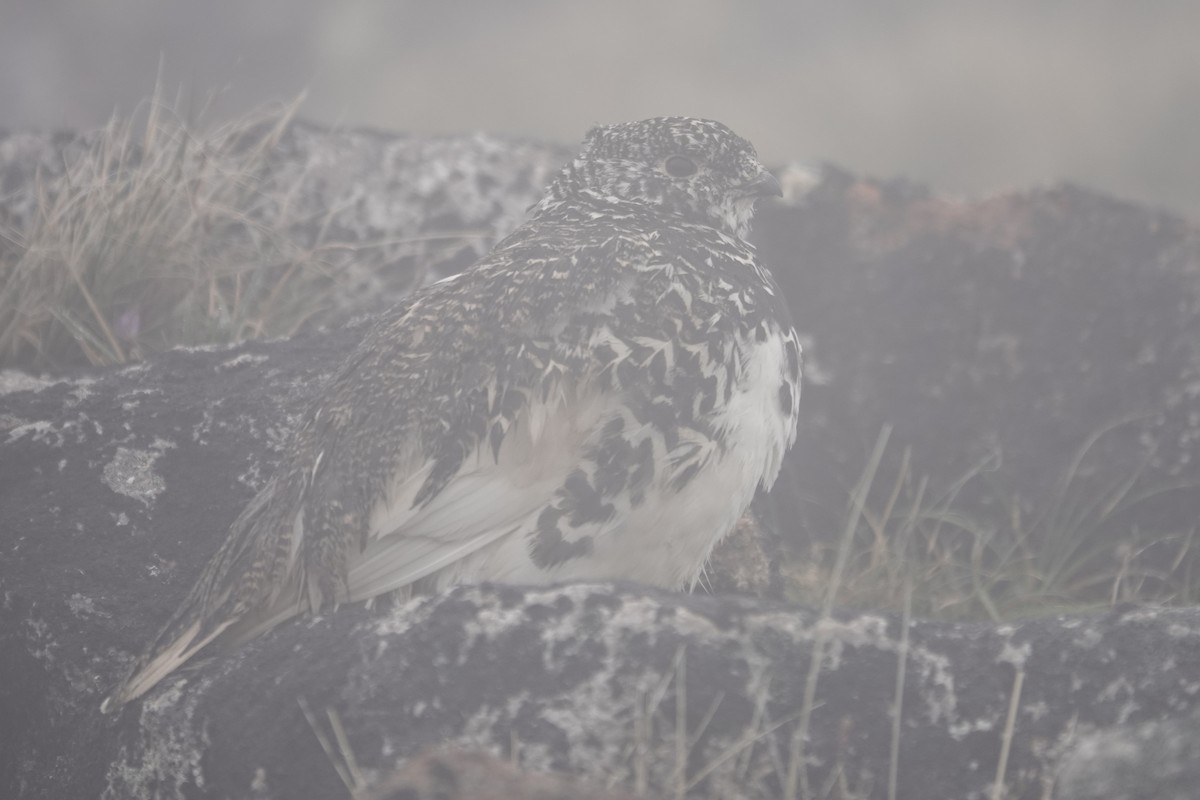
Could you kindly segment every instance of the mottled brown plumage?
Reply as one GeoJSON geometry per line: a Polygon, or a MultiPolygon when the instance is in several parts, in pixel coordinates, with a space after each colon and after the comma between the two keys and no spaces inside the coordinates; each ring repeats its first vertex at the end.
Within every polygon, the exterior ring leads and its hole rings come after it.
{"type": "Polygon", "coordinates": [[[423,289],[379,320],[320,395],[297,431],[277,473],[234,523],[227,539],[186,599],[105,706],[110,709],[140,695],[215,639],[235,644],[299,612],[397,590],[435,589],[457,582],[487,580],[532,583],[560,580],[625,578],[675,588],[694,583],[712,547],[744,511],[757,487],[774,482],[784,452],[794,439],[799,389],[800,349],[778,290],[744,239],[756,197],[779,192],[749,143],[716,122],[675,117],[598,128],[590,133],[580,156],[564,168],[528,221],[463,274],[423,289]]]}

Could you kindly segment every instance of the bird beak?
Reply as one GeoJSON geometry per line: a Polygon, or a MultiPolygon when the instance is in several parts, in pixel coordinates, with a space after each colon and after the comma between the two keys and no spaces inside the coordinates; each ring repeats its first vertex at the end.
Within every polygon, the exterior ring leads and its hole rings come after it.
{"type": "Polygon", "coordinates": [[[768,171],[762,170],[756,177],[741,187],[742,195],[753,197],[782,197],[782,189],[777,179],[768,171]]]}

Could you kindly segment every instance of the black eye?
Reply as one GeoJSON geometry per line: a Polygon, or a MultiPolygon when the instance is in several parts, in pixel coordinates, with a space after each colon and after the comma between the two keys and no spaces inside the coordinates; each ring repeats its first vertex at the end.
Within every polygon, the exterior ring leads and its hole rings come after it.
{"type": "Polygon", "coordinates": [[[664,163],[664,168],[667,173],[673,177],[680,178],[689,176],[695,174],[697,170],[697,166],[695,162],[686,156],[676,155],[672,155],[667,158],[664,163]]]}

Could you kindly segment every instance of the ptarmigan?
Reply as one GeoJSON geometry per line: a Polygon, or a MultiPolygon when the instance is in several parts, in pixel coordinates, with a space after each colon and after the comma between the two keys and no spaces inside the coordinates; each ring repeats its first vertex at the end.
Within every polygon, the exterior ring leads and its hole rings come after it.
{"type": "Polygon", "coordinates": [[[759,486],[770,487],[796,434],[801,351],[779,289],[745,239],[756,198],[781,193],[777,181],[762,167],[751,144],[715,121],[668,117],[595,128],[523,224],[466,272],[427,287],[381,317],[308,410],[277,472],[234,522],[228,536],[184,601],[104,706],[109,711],[141,695],[215,639],[234,645],[302,611],[399,590],[433,591],[460,582],[494,581],[532,584],[566,580],[627,579],[675,589],[693,585],[715,543],[732,528],[759,486]]]}

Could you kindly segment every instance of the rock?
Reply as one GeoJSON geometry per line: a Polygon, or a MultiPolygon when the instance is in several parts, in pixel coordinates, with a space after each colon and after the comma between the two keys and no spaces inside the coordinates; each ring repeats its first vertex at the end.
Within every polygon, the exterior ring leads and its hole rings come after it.
{"type": "Polygon", "coordinates": [[[1200,785],[1200,714],[1194,713],[1187,717],[1115,726],[1082,736],[1065,756],[1056,776],[1054,797],[1058,800],[1193,800],[1200,785]]]}
{"type": "MultiPolygon", "coordinates": [[[[446,746],[502,754],[515,750],[524,768],[577,774],[598,785],[631,785],[641,773],[651,791],[669,795],[681,781],[699,797],[779,798],[785,785],[805,707],[804,696],[815,645],[821,641],[824,653],[803,756],[811,786],[824,787],[841,775],[855,797],[885,797],[901,633],[898,620],[879,614],[821,616],[755,600],[681,595],[618,585],[577,585],[546,588],[470,586],[374,616],[357,606],[283,627],[167,686],[122,716],[110,738],[106,797],[152,796],[164,787],[184,787],[187,796],[238,797],[260,784],[260,797],[329,797],[341,784],[298,700],[310,708],[320,727],[332,708],[359,768],[371,780],[431,746],[446,746]]],[[[1193,689],[1200,680],[1200,610],[1131,609],[1099,617],[1043,619],[1002,626],[917,621],[909,629],[898,748],[898,797],[987,798],[1006,738],[1012,739],[1004,779],[1012,797],[1038,797],[1059,756],[1080,733],[1117,723],[1153,720],[1199,706],[1193,689]],[[1005,733],[1009,708],[1015,701],[1014,730],[1005,733]]]]}
{"type": "MultiPolygon", "coordinates": [[[[830,167],[818,185],[789,204],[764,207],[757,222],[761,251],[783,285],[799,329],[807,335],[800,435],[773,498],[776,518],[790,522],[790,540],[805,555],[805,543],[841,532],[849,489],[861,474],[875,437],[886,424],[893,431],[868,504],[879,514],[900,474],[904,450],[911,451],[903,500],[910,502],[918,477],[928,476],[927,506],[1002,544],[1051,542],[1092,552],[1091,569],[1118,572],[1126,549],[1145,550],[1137,570],[1148,575],[1140,596],[1171,598],[1177,590],[1158,583],[1181,554],[1200,514],[1200,238],[1195,225],[1168,213],[1136,206],[1070,186],[1011,194],[978,201],[943,198],[907,183],[864,180],[830,167]]],[[[1113,582],[1098,583],[1092,600],[1109,602],[1113,582]]]]}
{"type": "Polygon", "coordinates": [[[609,791],[583,785],[567,776],[521,772],[510,765],[481,753],[449,751],[427,753],[417,757],[398,772],[386,777],[361,795],[356,795],[354,800],[476,800],[481,797],[496,800],[636,800],[632,795],[618,791],[609,791]]]}

